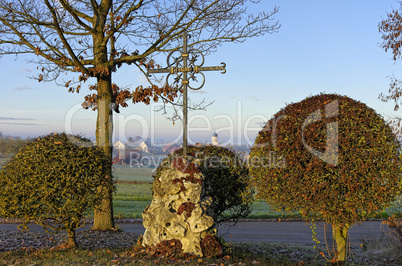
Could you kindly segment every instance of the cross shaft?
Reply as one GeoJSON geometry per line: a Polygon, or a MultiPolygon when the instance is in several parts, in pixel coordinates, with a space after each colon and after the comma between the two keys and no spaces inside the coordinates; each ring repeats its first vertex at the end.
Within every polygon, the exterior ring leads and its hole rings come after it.
{"type": "Polygon", "coordinates": [[[176,75],[175,84],[181,79],[181,86],[179,87],[183,89],[183,156],[187,155],[188,146],[187,142],[188,112],[188,98],[187,94],[188,87],[194,90],[198,90],[202,88],[205,82],[205,77],[202,71],[217,71],[221,70],[222,74],[226,73],[226,64],[221,62],[221,66],[203,67],[204,57],[200,50],[194,49],[188,50],[187,41],[187,37],[191,37],[185,31],[183,34],[183,45],[182,52],[178,49],[173,51],[168,55],[167,60],[168,67],[159,69],[148,69],[148,74],[153,73],[168,73],[166,80],[166,84],[169,84],[168,80],[171,75],[176,75]],[[195,74],[200,74],[203,79],[202,84],[195,88],[191,87],[189,83],[188,77],[188,73],[190,73],[190,80],[196,81],[195,74]],[[202,61],[200,65],[195,65],[196,60],[197,62],[198,57],[201,57],[202,61]],[[179,57],[173,57],[173,53],[180,52],[182,53],[179,57]],[[171,63],[169,62],[171,59],[175,60],[171,63]],[[191,60],[188,56],[192,56],[191,60]]]}

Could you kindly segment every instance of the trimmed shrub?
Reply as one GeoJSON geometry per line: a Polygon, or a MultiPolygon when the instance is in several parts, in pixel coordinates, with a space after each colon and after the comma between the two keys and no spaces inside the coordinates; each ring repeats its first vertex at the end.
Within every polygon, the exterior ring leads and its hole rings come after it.
{"type": "Polygon", "coordinates": [[[76,248],[75,230],[83,225],[81,219],[89,209],[97,208],[105,194],[99,187],[109,187],[114,183],[107,179],[113,178],[106,175],[111,166],[109,159],[100,148],[93,146],[90,140],[77,136],[53,133],[49,135],[36,139],[20,150],[0,172],[0,216],[23,219],[25,228],[28,222],[33,221],[47,229],[57,231],[65,229],[68,235],[68,245],[76,248]]]}
{"type": "Polygon", "coordinates": [[[293,211],[299,210],[305,217],[321,218],[332,225],[334,238],[337,244],[336,258],[344,261],[346,254],[346,236],[350,226],[371,216],[376,212],[385,208],[401,191],[401,168],[400,145],[391,129],[375,111],[364,104],[344,96],[333,94],[321,94],[287,106],[279,111],[260,131],[250,155],[250,173],[259,192],[258,196],[277,208],[293,211]]]}
{"type": "Polygon", "coordinates": [[[228,220],[236,220],[247,217],[251,211],[251,205],[253,198],[254,191],[249,186],[249,182],[248,169],[245,163],[233,150],[217,146],[203,146],[199,147],[193,146],[188,146],[188,155],[189,163],[185,165],[179,165],[183,152],[182,149],[177,150],[166,158],[157,169],[154,178],[159,178],[162,171],[172,164],[175,165],[185,172],[189,172],[193,171],[192,166],[194,162],[205,178],[206,195],[212,197],[214,211],[216,216],[214,221],[218,224],[228,220]]]}

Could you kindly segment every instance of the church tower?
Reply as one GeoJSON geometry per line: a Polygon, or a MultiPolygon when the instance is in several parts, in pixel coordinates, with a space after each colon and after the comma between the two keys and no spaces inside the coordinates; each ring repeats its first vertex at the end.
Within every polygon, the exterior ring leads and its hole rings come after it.
{"type": "Polygon", "coordinates": [[[217,146],[218,146],[218,135],[215,131],[212,135],[212,145],[217,146]]]}

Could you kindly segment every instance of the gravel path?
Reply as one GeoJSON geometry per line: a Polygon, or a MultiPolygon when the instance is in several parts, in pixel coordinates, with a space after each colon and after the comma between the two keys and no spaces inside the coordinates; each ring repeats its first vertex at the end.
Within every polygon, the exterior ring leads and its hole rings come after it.
{"type": "MultiPolygon", "coordinates": [[[[5,251],[32,250],[39,249],[51,249],[63,244],[67,241],[67,235],[65,232],[61,232],[55,235],[53,234],[40,232],[20,231],[0,231],[0,252],[5,251]]],[[[85,249],[106,249],[120,248],[118,249],[129,248],[135,244],[139,235],[137,234],[118,231],[101,231],[85,230],[77,233],[76,238],[78,246],[85,249]]]]}
{"type": "MultiPolygon", "coordinates": [[[[0,226],[3,224],[8,227],[14,228],[14,230],[0,230],[0,251],[14,251],[23,250],[46,249],[52,249],[67,242],[67,235],[64,229],[56,234],[48,233],[41,230],[35,230],[27,231],[15,230],[15,224],[21,223],[21,220],[13,219],[0,219],[0,226]],[[7,224],[13,224],[12,226],[7,224]]],[[[85,249],[102,249],[106,248],[110,249],[117,248],[129,248],[135,244],[139,236],[139,234],[114,230],[104,231],[88,230],[88,226],[85,226],[86,230],[78,229],[76,232],[76,238],[78,246],[85,249]]],[[[116,223],[139,223],[143,221],[140,219],[126,219],[122,220],[116,220],[116,223]]],[[[92,220],[87,220],[88,223],[92,223],[92,220]]],[[[35,225],[35,229],[40,227],[35,225]]]]}

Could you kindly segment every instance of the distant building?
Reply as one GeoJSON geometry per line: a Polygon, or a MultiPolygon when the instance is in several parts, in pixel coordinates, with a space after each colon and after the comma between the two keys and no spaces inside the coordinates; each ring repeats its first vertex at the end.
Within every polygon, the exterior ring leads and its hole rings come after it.
{"type": "Polygon", "coordinates": [[[125,147],[125,143],[124,145],[121,141],[118,141],[113,144],[113,149],[119,150],[123,149],[124,151],[125,147]]]}
{"type": "Polygon", "coordinates": [[[142,157],[142,150],[138,148],[132,148],[124,144],[120,141],[118,141],[114,143],[113,148],[113,163],[117,164],[128,165],[136,165],[140,164],[142,157]]]}
{"type": "Polygon", "coordinates": [[[212,135],[212,145],[214,146],[218,146],[219,145],[218,142],[218,135],[215,131],[212,135]]]}
{"type": "Polygon", "coordinates": [[[144,141],[140,143],[138,147],[144,152],[147,153],[149,153],[149,148],[147,144],[146,145],[146,141],[145,143],[144,141]]]}

